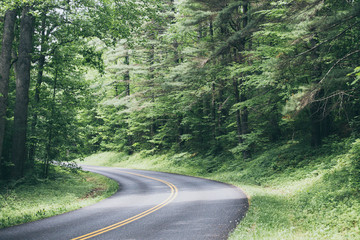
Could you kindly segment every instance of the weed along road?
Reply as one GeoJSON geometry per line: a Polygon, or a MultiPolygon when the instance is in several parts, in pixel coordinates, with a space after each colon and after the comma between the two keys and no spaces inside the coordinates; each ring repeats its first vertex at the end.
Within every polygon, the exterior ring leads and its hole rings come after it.
{"type": "Polygon", "coordinates": [[[0,240],[35,239],[71,239],[75,240],[94,239],[105,239],[170,240],[174,239],[178,240],[227,239],[228,235],[245,214],[248,207],[248,201],[245,194],[235,187],[225,184],[208,180],[180,175],[147,171],[88,166],[83,169],[105,175],[119,182],[120,188],[118,192],[111,197],[96,204],[72,212],[30,223],[0,230],[0,240]]]}

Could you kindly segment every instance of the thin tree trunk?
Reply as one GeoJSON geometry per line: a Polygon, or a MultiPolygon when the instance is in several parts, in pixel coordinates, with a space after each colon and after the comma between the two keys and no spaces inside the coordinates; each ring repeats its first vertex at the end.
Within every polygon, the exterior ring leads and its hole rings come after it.
{"type": "Polygon", "coordinates": [[[5,15],[4,24],[3,38],[2,43],[2,47],[0,59],[0,173],[1,175],[2,157],[2,151],[5,132],[6,115],[8,92],[9,78],[10,74],[11,62],[12,44],[14,40],[14,29],[16,18],[16,10],[8,10],[5,15]]]}
{"type": "MultiPolygon", "coordinates": [[[[236,109],[236,117],[237,135],[239,144],[242,144],[243,142],[242,134],[241,123],[241,116],[239,108],[237,111],[236,109]]],[[[238,86],[238,81],[237,79],[233,79],[233,83],[235,99],[235,103],[240,103],[240,96],[238,86]]]]}
{"type": "MultiPolygon", "coordinates": [[[[236,113],[237,133],[239,134],[238,139],[239,143],[242,144],[244,143],[244,135],[249,134],[250,132],[249,126],[248,119],[249,112],[247,107],[243,107],[242,109],[237,111],[236,113]]],[[[239,83],[236,79],[233,83],[234,87],[234,89],[235,99],[237,103],[245,102],[247,100],[246,96],[243,92],[239,93],[239,87],[240,89],[243,85],[243,79],[241,79],[239,83]]],[[[244,16],[243,21],[242,19],[241,27],[244,28],[248,25],[248,4],[245,4],[242,9],[242,13],[244,16]]],[[[246,42],[251,45],[251,40],[247,41],[247,39],[243,38],[242,40],[241,38],[241,43],[238,48],[239,51],[245,51],[246,46],[246,42]]],[[[243,159],[247,159],[251,157],[250,149],[246,149],[242,151],[243,159]]],[[[244,59],[240,55],[239,58],[235,52],[235,61],[239,61],[240,63],[244,62],[244,59]]]]}
{"type": "MultiPolygon", "coordinates": [[[[319,102],[315,102],[311,104],[310,109],[310,117],[311,127],[310,131],[311,135],[311,146],[316,147],[320,146],[322,143],[321,125],[323,119],[321,107],[319,102]]],[[[312,76],[315,81],[312,81],[316,84],[318,83],[318,79],[322,76],[322,72],[321,65],[317,63],[316,62],[313,66],[312,76]]],[[[315,35],[313,39],[310,40],[311,46],[312,47],[313,47],[319,44],[319,42],[316,37],[318,37],[315,35]]],[[[314,60],[314,61],[319,58],[319,51],[313,51],[311,55],[312,60],[314,60]]],[[[323,89],[318,93],[317,98],[322,98],[324,93],[323,89]]]]}
{"type": "MultiPolygon", "coordinates": [[[[216,149],[217,147],[217,131],[216,114],[217,110],[216,109],[216,92],[215,77],[214,75],[212,80],[215,81],[212,83],[212,87],[210,109],[210,113],[213,126],[212,133],[212,137],[214,141],[214,145],[216,149]]],[[[210,19],[209,24],[209,32],[211,40],[211,50],[214,51],[214,30],[213,23],[212,19],[210,19]]]]}
{"type": "MultiPolygon", "coordinates": [[[[244,107],[240,112],[241,128],[241,132],[242,136],[243,136],[250,133],[250,131],[248,121],[248,117],[249,113],[247,107],[244,107]]],[[[246,159],[250,158],[251,156],[250,150],[247,149],[243,151],[243,158],[246,159]]],[[[244,95],[242,93],[241,98],[241,102],[247,101],[244,95]]]]}
{"type": "MultiPolygon", "coordinates": [[[[130,73],[129,69],[127,69],[124,75],[124,80],[126,85],[125,92],[126,96],[130,96],[131,93],[130,88],[130,73]]],[[[127,140],[126,144],[128,147],[128,153],[131,154],[133,153],[132,147],[133,143],[133,140],[132,135],[128,134],[126,134],[127,136],[126,135],[127,140]]],[[[125,56],[124,63],[128,68],[130,64],[130,59],[129,52],[127,51],[125,56]]]]}
{"type": "MultiPolygon", "coordinates": [[[[127,69],[124,75],[124,79],[126,86],[126,96],[130,96],[130,73],[128,69],[127,69]]],[[[127,52],[126,51],[125,61],[124,59],[124,63],[128,68],[130,64],[129,56],[129,53],[127,52]]]]}
{"type": "Polygon", "coordinates": [[[45,45],[46,37],[45,33],[46,29],[46,15],[44,12],[42,15],[41,36],[40,51],[40,55],[38,63],[38,69],[37,80],[35,90],[34,103],[35,101],[34,111],[31,126],[31,141],[29,149],[29,162],[30,168],[33,168],[37,145],[38,140],[37,139],[36,129],[38,118],[38,110],[40,99],[40,88],[43,81],[43,75],[46,58],[45,57],[45,45]]]}
{"type": "Polygon", "coordinates": [[[34,20],[30,13],[30,7],[27,6],[23,9],[20,27],[19,50],[16,71],[16,99],[14,113],[14,127],[12,151],[12,162],[14,166],[12,168],[12,177],[16,179],[22,177],[24,173],[24,165],[26,158],[26,143],[27,119],[29,96],[30,75],[31,65],[31,54],[33,46],[32,47],[33,28],[34,20]]]}
{"type": "MultiPolygon", "coordinates": [[[[249,125],[248,120],[249,112],[247,107],[246,106],[240,111],[241,127],[242,135],[245,135],[250,133],[249,125]]],[[[243,6],[243,10],[244,18],[242,24],[244,29],[248,24],[248,11],[249,3],[244,5],[243,6]]],[[[247,149],[243,151],[243,158],[246,159],[250,158],[251,157],[251,153],[249,149],[247,149]]],[[[241,93],[240,96],[240,100],[241,102],[245,102],[247,99],[244,93],[241,93]]],[[[246,46],[246,39],[243,39],[243,50],[245,50],[246,46]]],[[[250,38],[247,42],[250,46],[251,44],[251,39],[250,38]]],[[[241,86],[243,84],[243,80],[241,80],[240,83],[241,86]]]]}
{"type": "MultiPolygon", "coordinates": [[[[321,135],[321,123],[319,119],[317,118],[316,113],[313,113],[313,116],[310,117],[311,121],[311,145],[312,147],[316,147],[320,146],[322,142],[321,135]]],[[[309,110],[312,112],[313,112],[313,109],[309,110]]]]}
{"type": "Polygon", "coordinates": [[[213,125],[213,139],[215,143],[216,146],[217,139],[217,132],[216,115],[216,87],[214,82],[212,85],[212,91],[211,108],[211,117],[213,125]]]}
{"type": "MultiPolygon", "coordinates": [[[[213,44],[214,40],[214,31],[213,22],[214,21],[210,20],[209,25],[209,33],[211,37],[211,41],[213,44]]],[[[213,46],[212,47],[213,49],[213,46]]]]}
{"type": "Polygon", "coordinates": [[[219,103],[217,109],[218,114],[217,115],[218,134],[220,136],[221,136],[227,133],[224,127],[225,121],[228,115],[228,112],[226,106],[227,102],[229,98],[224,98],[227,96],[223,96],[226,94],[224,85],[225,83],[221,81],[220,86],[218,92],[218,101],[219,103]]]}
{"type": "Polygon", "coordinates": [[[53,129],[55,114],[56,94],[57,83],[58,75],[58,70],[56,69],[55,73],[53,89],[52,104],[50,120],[48,126],[48,140],[46,148],[46,156],[44,166],[44,177],[46,178],[48,177],[49,169],[49,165],[52,158],[53,157],[51,153],[52,149],[53,133],[53,129]]]}
{"type": "Polygon", "coordinates": [[[180,151],[183,149],[184,142],[183,142],[182,138],[181,138],[184,133],[184,130],[181,124],[182,122],[182,118],[183,120],[182,116],[179,116],[177,121],[178,129],[178,147],[180,151]]]}
{"type": "Polygon", "coordinates": [[[321,103],[316,102],[314,103],[312,103],[309,110],[310,112],[310,124],[311,142],[311,146],[314,147],[319,147],[322,143],[322,133],[321,128],[323,120],[323,117],[321,113],[322,111],[320,104],[321,103]]]}
{"type": "MultiPolygon", "coordinates": [[[[155,88],[155,77],[154,72],[155,54],[155,46],[153,45],[151,45],[150,56],[149,58],[150,62],[150,76],[149,74],[150,87],[155,88]]],[[[151,139],[153,139],[155,135],[156,127],[155,119],[152,115],[151,120],[150,131],[150,135],[151,139]]],[[[155,102],[155,92],[154,94],[155,89],[151,89],[151,102],[155,102]]],[[[153,149],[155,148],[155,143],[153,143],[151,144],[153,149]]]]}
{"type": "Polygon", "coordinates": [[[34,164],[35,154],[36,154],[37,142],[38,142],[37,137],[36,130],[38,118],[38,107],[40,100],[40,89],[43,79],[43,70],[45,62],[45,56],[41,54],[39,61],[39,67],[36,85],[35,93],[34,100],[35,98],[35,103],[33,116],[31,126],[31,137],[32,135],[31,143],[29,149],[29,159],[30,167],[32,168],[34,164]]]}

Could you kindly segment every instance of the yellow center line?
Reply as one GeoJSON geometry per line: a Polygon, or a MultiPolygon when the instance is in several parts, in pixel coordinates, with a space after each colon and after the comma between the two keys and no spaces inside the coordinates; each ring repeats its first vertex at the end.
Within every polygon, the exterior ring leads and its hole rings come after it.
{"type": "Polygon", "coordinates": [[[120,171],[120,172],[133,175],[142,177],[154,180],[166,184],[171,190],[171,192],[169,196],[166,200],[159,204],[145,211],[134,216],[119,222],[103,228],[84,235],[71,239],[74,240],[83,240],[91,238],[123,226],[146,216],[162,208],[168,204],[175,199],[178,193],[178,190],[176,186],[169,182],[156,178],[143,175],[124,171],[120,171]]]}

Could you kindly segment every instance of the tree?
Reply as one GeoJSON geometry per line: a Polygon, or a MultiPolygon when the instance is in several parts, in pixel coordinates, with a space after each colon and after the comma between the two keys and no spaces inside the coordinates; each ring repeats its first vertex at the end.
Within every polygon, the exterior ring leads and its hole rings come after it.
{"type": "MultiPolygon", "coordinates": [[[[12,144],[5,143],[12,148],[11,155],[7,162],[11,159],[13,167],[11,171],[14,178],[20,178],[24,172],[24,167],[29,146],[29,166],[33,165],[34,160],[38,157],[37,150],[42,148],[38,143],[40,133],[38,123],[43,116],[39,116],[39,108],[41,108],[42,92],[48,88],[46,81],[52,74],[53,69],[59,69],[59,67],[49,65],[53,57],[69,45],[75,45],[77,64],[72,70],[74,71],[81,66],[89,66],[101,69],[102,64],[98,57],[102,54],[86,47],[78,47],[79,43],[87,45],[87,39],[100,38],[107,44],[111,44],[120,37],[128,37],[134,29],[139,27],[144,20],[155,16],[157,5],[153,0],[134,1],[130,0],[124,2],[114,1],[69,1],[65,0],[53,1],[27,1],[19,2],[10,0],[0,3],[1,10],[7,11],[7,18],[5,29],[11,29],[8,25],[8,15],[12,8],[22,9],[21,23],[19,27],[20,31],[18,55],[15,71],[16,79],[16,102],[14,110],[14,119],[12,144]],[[28,132],[28,112],[31,117],[31,138],[29,143],[28,132]],[[32,69],[37,70],[35,88],[32,88],[32,69]],[[29,93],[35,98],[30,103],[29,110],[29,93]],[[32,39],[34,30],[38,34],[32,39]],[[79,60],[78,55],[82,56],[82,60],[79,60]],[[30,62],[34,62],[33,69],[30,62]],[[30,53],[35,50],[34,54],[30,53]]],[[[3,44],[3,51],[7,50],[14,44],[10,38],[9,43],[3,44]]],[[[4,67],[4,71],[10,66],[11,60],[7,58],[4,67]]],[[[3,36],[7,38],[8,32],[4,32],[3,36]]],[[[53,141],[49,141],[48,146],[52,145],[53,141]]],[[[0,123],[2,130],[5,124],[0,123]]],[[[5,112],[1,107],[1,114],[5,112]]],[[[56,92],[57,86],[52,89],[56,92]]],[[[0,107],[7,106],[4,104],[0,107]]]]}
{"type": "Polygon", "coordinates": [[[2,151],[5,132],[5,122],[7,105],[8,89],[10,75],[11,61],[12,48],[14,37],[14,32],[16,17],[16,9],[6,11],[4,21],[4,28],[3,33],[1,53],[0,60],[0,176],[2,169],[2,151]]]}
{"type": "Polygon", "coordinates": [[[30,12],[30,6],[25,6],[22,11],[20,30],[18,58],[15,69],[16,73],[16,100],[14,112],[14,128],[13,141],[12,162],[14,165],[12,169],[12,177],[16,179],[23,176],[26,157],[26,148],[27,120],[29,97],[30,76],[31,62],[31,55],[33,48],[32,40],[34,28],[34,18],[30,12]]]}

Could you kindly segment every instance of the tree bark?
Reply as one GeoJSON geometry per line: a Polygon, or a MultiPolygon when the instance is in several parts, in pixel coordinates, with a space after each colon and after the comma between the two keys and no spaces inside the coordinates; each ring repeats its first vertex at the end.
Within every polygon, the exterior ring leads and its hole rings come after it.
{"type": "Polygon", "coordinates": [[[217,143],[217,127],[216,120],[217,114],[216,107],[216,88],[215,83],[212,83],[212,90],[211,107],[211,118],[213,126],[213,139],[216,147],[217,143]]]}
{"type": "MultiPolygon", "coordinates": [[[[249,112],[247,107],[245,107],[240,111],[241,129],[242,136],[250,133],[250,131],[248,121],[249,112]]],[[[243,154],[243,158],[246,159],[250,158],[251,156],[250,150],[246,149],[247,150],[244,150],[242,154],[243,154]]],[[[247,101],[246,100],[245,95],[241,94],[241,102],[247,101]]]]}
{"type": "Polygon", "coordinates": [[[315,117],[317,116],[312,116],[311,119],[311,146],[314,147],[318,147],[320,146],[322,142],[321,133],[321,124],[320,120],[315,117]]]}
{"type": "MultiPolygon", "coordinates": [[[[125,92],[126,96],[130,96],[131,92],[130,85],[130,72],[128,68],[124,75],[124,80],[126,85],[125,90],[125,92]]],[[[131,135],[127,133],[126,136],[126,144],[128,147],[128,153],[131,154],[133,153],[132,147],[133,143],[133,140],[132,135],[131,135]]],[[[129,68],[130,64],[130,58],[128,50],[125,55],[124,64],[129,68]]]]}
{"type": "MultiPolygon", "coordinates": [[[[313,147],[317,147],[321,145],[322,143],[321,125],[323,119],[321,105],[319,102],[315,102],[310,105],[310,122],[311,146],[313,147]]],[[[311,57],[314,62],[313,67],[312,76],[314,80],[313,82],[316,84],[321,80],[318,81],[322,75],[322,73],[321,64],[315,62],[319,57],[320,55],[319,50],[312,52],[311,57]]],[[[319,44],[319,42],[316,35],[310,41],[311,47],[313,47],[319,44]]],[[[318,92],[316,97],[321,99],[322,98],[324,94],[324,90],[322,89],[318,92]]]]}
{"type": "MultiPolygon", "coordinates": [[[[155,77],[154,73],[155,67],[154,69],[155,59],[155,47],[152,43],[150,50],[150,54],[149,58],[150,64],[150,70],[149,68],[150,73],[149,76],[150,88],[154,88],[152,89],[151,90],[151,102],[155,102],[155,77]]],[[[151,120],[150,129],[150,138],[153,139],[154,139],[155,134],[156,130],[156,120],[152,115],[150,122],[151,120]]],[[[156,143],[153,143],[151,144],[153,149],[156,147],[155,144],[156,143]]]]}
{"type": "Polygon", "coordinates": [[[46,34],[45,35],[46,27],[46,14],[44,13],[42,14],[41,33],[40,54],[38,62],[38,69],[37,80],[35,90],[35,95],[34,97],[35,103],[33,116],[31,124],[31,138],[29,150],[29,160],[30,168],[33,168],[35,156],[37,148],[37,130],[36,130],[38,118],[38,110],[40,99],[40,90],[43,79],[44,68],[46,60],[45,54],[46,50],[45,48],[46,34]]]}
{"type": "MultiPolygon", "coordinates": [[[[127,69],[124,75],[124,79],[126,86],[126,96],[130,96],[130,74],[129,69],[127,69]]],[[[128,68],[130,64],[129,56],[129,53],[127,52],[126,51],[125,61],[124,59],[124,63],[128,68]]]]}
{"type": "Polygon", "coordinates": [[[8,10],[5,15],[4,24],[3,38],[2,43],[2,47],[0,59],[0,171],[1,173],[2,157],[2,151],[5,132],[6,117],[8,90],[10,71],[11,65],[12,45],[14,38],[14,28],[16,20],[16,10],[8,10]]]}
{"type": "MultiPolygon", "coordinates": [[[[241,135],[238,136],[238,140],[240,144],[244,143],[244,139],[243,136],[250,133],[249,125],[248,120],[249,112],[247,106],[236,112],[237,133],[241,135]]],[[[244,84],[244,80],[240,78],[240,81],[234,80],[233,84],[234,86],[234,91],[236,103],[238,103],[245,102],[247,99],[245,93],[242,91],[241,93],[239,90],[243,85],[244,84]]],[[[242,19],[241,27],[244,28],[248,25],[248,4],[245,4],[242,9],[242,13],[244,16],[243,21],[242,19]]],[[[244,38],[242,40],[241,38],[241,43],[239,46],[238,50],[241,51],[245,51],[246,45],[246,43],[250,44],[251,40],[246,41],[248,40],[244,38]]],[[[247,149],[242,151],[243,159],[247,159],[251,157],[251,153],[249,149],[247,149]]],[[[235,54],[235,61],[244,62],[243,56],[239,56],[239,60],[238,57],[236,53],[235,54]]]]}
{"type": "Polygon", "coordinates": [[[56,98],[56,92],[58,77],[58,68],[57,70],[56,68],[55,73],[53,88],[52,104],[50,120],[48,123],[48,141],[46,147],[46,157],[44,163],[44,178],[47,178],[49,173],[49,165],[53,157],[52,151],[53,147],[53,143],[52,145],[53,140],[54,132],[53,133],[55,116],[56,98]]]}
{"type": "Polygon", "coordinates": [[[40,89],[43,79],[43,71],[45,63],[45,56],[41,54],[39,61],[39,67],[36,85],[35,93],[34,100],[35,98],[35,103],[33,116],[31,124],[31,135],[32,137],[29,149],[29,159],[30,167],[32,168],[34,164],[34,162],[37,146],[37,141],[38,143],[37,136],[37,132],[36,127],[37,129],[38,115],[38,108],[40,100],[40,89]]]}
{"type": "Polygon", "coordinates": [[[34,18],[30,13],[30,7],[28,6],[23,8],[20,26],[19,50],[16,71],[16,97],[14,113],[14,127],[12,151],[12,162],[14,166],[12,168],[12,177],[16,179],[22,177],[24,173],[24,165],[26,158],[26,142],[27,120],[28,107],[31,63],[31,59],[33,31],[34,18]]]}
{"type": "MultiPolygon", "coordinates": [[[[242,133],[241,124],[241,114],[239,109],[237,109],[236,112],[236,121],[237,131],[238,143],[241,144],[243,143],[242,133]]],[[[235,98],[235,103],[240,103],[240,97],[238,80],[237,79],[233,79],[234,94],[235,98]]]]}

